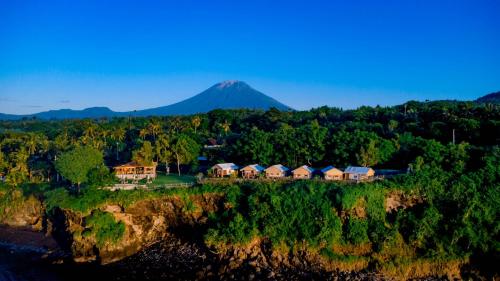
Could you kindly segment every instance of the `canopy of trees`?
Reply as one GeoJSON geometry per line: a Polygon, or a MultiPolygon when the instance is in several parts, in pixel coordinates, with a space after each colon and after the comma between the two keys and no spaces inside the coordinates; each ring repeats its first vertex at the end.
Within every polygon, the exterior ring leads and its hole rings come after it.
{"type": "Polygon", "coordinates": [[[489,148],[500,143],[500,110],[498,105],[451,101],[419,102],[412,101],[399,106],[387,107],[361,107],[355,110],[322,107],[307,111],[285,112],[273,109],[267,111],[241,110],[218,110],[193,116],[179,116],[142,118],[138,117],[88,120],[45,120],[0,121],[0,173],[10,185],[16,186],[22,183],[56,179],[55,157],[78,146],[92,147],[102,153],[105,164],[109,167],[133,160],[145,164],[156,162],[168,172],[172,162],[177,171],[196,171],[196,157],[200,155],[206,156],[210,163],[233,162],[243,165],[257,163],[268,165],[279,163],[292,168],[307,164],[317,167],[332,165],[342,168],[348,165],[359,165],[393,169],[418,169],[428,159],[448,161],[449,169],[466,169],[464,162],[454,163],[443,155],[450,153],[470,155],[473,150],[475,158],[489,148]],[[200,149],[210,141],[222,145],[216,149],[200,149]],[[456,152],[445,152],[451,148],[456,152]],[[455,146],[449,146],[455,139],[455,146]]]}
{"type": "Polygon", "coordinates": [[[62,153],[59,157],[55,162],[56,169],[62,176],[78,186],[79,189],[81,183],[87,182],[89,173],[92,169],[97,169],[103,165],[103,160],[102,153],[96,149],[88,146],[81,147],[77,147],[67,152],[62,153]]]}
{"type": "MultiPolygon", "coordinates": [[[[410,170],[408,174],[389,180],[346,187],[341,184],[316,181],[286,183],[247,183],[237,186],[224,186],[228,209],[213,215],[207,225],[206,243],[228,242],[244,243],[256,236],[266,237],[274,244],[292,248],[299,242],[320,248],[322,254],[336,258],[353,258],[332,246],[354,249],[368,245],[372,248],[371,263],[376,266],[403,266],[407,260],[395,258],[405,254],[414,259],[480,259],[484,265],[498,260],[500,225],[498,221],[500,201],[500,111],[499,105],[452,101],[412,102],[392,107],[363,107],[353,110],[323,107],[306,111],[293,112],[240,110],[218,110],[194,116],[45,121],[44,120],[0,121],[0,177],[13,189],[44,181],[58,182],[58,173],[75,185],[97,181],[101,186],[109,176],[108,167],[132,160],[145,164],[157,161],[168,173],[171,163],[179,174],[183,171],[197,171],[197,155],[207,156],[210,165],[221,161],[242,164],[258,163],[265,165],[280,163],[293,168],[307,163],[317,168],[332,165],[340,167],[355,164],[384,169],[410,170]],[[401,192],[410,198],[419,198],[418,204],[386,213],[384,199],[389,191],[401,192]]],[[[65,189],[57,188],[46,193],[50,205],[59,204],[57,198],[61,197],[63,202],[76,202],[91,194],[100,199],[102,190],[85,189],[80,197],[70,198],[65,189]]],[[[109,220],[110,237],[117,238],[121,232],[120,226],[109,220]]]]}

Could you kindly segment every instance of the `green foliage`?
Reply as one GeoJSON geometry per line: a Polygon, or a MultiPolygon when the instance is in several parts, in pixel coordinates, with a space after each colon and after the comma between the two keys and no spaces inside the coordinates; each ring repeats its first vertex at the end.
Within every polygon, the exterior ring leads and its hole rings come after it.
{"type": "Polygon", "coordinates": [[[88,181],[88,174],[91,169],[97,168],[103,165],[103,158],[102,153],[94,148],[87,146],[82,147],[77,147],[63,154],[59,157],[55,163],[56,168],[59,173],[64,177],[73,183],[79,185],[88,181]]]}
{"type": "Polygon", "coordinates": [[[7,219],[13,216],[19,206],[21,206],[26,199],[19,190],[13,189],[13,188],[2,183],[0,183],[0,223],[7,219]]]}
{"type": "Polygon", "coordinates": [[[256,163],[259,163],[263,165],[267,165],[271,164],[274,159],[274,151],[273,146],[271,140],[272,134],[262,131],[256,128],[252,128],[249,132],[242,135],[241,139],[238,140],[234,148],[235,153],[246,159],[255,159],[256,163]]]}
{"type": "Polygon", "coordinates": [[[240,243],[249,240],[253,235],[260,234],[268,237],[277,245],[284,242],[291,246],[299,242],[306,241],[312,245],[326,244],[330,245],[340,240],[342,233],[342,224],[327,195],[328,186],[314,182],[298,182],[286,185],[269,182],[244,185],[241,189],[235,188],[230,189],[227,194],[227,200],[233,208],[224,213],[216,225],[216,230],[211,232],[211,240],[216,233],[221,236],[218,240],[227,240],[240,243]]]}
{"type": "Polygon", "coordinates": [[[92,214],[85,218],[85,224],[86,228],[82,234],[88,237],[91,236],[95,237],[96,241],[98,247],[102,247],[109,243],[114,244],[118,242],[122,239],[125,232],[125,224],[122,222],[116,222],[112,214],[96,210],[92,214]]]}
{"type": "MultiPolygon", "coordinates": [[[[197,210],[191,195],[211,193],[225,194],[224,208],[210,215],[206,237],[207,243],[246,243],[254,237],[269,238],[274,245],[293,246],[302,242],[339,261],[349,260],[367,264],[366,259],[376,259],[375,264],[402,264],[397,259],[408,261],[425,259],[440,260],[471,257],[498,258],[500,230],[498,221],[500,204],[500,106],[449,101],[421,102],[410,101],[403,105],[388,107],[363,107],[353,110],[323,107],[306,111],[283,112],[273,109],[267,111],[237,110],[217,110],[195,116],[172,116],[148,118],[115,118],[104,122],[91,120],[43,121],[36,120],[0,121],[0,172],[9,186],[0,186],[0,212],[34,194],[43,199],[48,211],[58,207],[70,209],[87,215],[105,204],[118,204],[124,207],[144,199],[179,195],[184,201],[184,211],[191,212],[197,210]],[[176,161],[179,173],[182,165],[189,165],[189,171],[198,172],[195,158],[209,138],[222,147],[204,150],[203,154],[212,162],[222,161],[240,164],[268,164],[281,163],[293,168],[308,163],[316,167],[334,165],[341,168],[357,163],[383,169],[409,169],[410,173],[379,182],[352,185],[317,181],[297,182],[256,182],[237,184],[232,181],[198,185],[192,188],[121,191],[112,192],[95,188],[106,184],[112,176],[103,169],[102,159],[92,164],[94,158],[103,159],[108,167],[133,159],[150,163],[157,160],[168,167],[170,161],[176,161]],[[87,182],[91,187],[78,194],[56,187],[57,171],[75,184],[87,182]],[[401,194],[399,210],[386,213],[385,199],[389,194],[401,194]],[[55,186],[27,183],[41,182],[39,170],[43,172],[42,180],[49,179],[55,186]],[[92,147],[92,153],[75,153],[88,147],[92,147]],[[457,144],[451,144],[453,130],[457,144]],[[55,154],[60,159],[53,163],[55,154]]],[[[184,180],[178,177],[158,180],[152,185],[184,180]]],[[[94,236],[90,228],[80,235],[94,236]]]]}
{"type": "Polygon", "coordinates": [[[147,141],[144,141],[142,145],[139,149],[133,151],[133,153],[132,160],[142,165],[148,166],[153,164],[153,156],[154,158],[153,148],[151,142],[147,141]]]}
{"type": "Polygon", "coordinates": [[[15,187],[19,186],[21,184],[27,180],[27,176],[26,172],[16,168],[10,170],[9,171],[5,179],[5,182],[9,185],[15,187]]]}
{"type": "Polygon", "coordinates": [[[116,179],[114,174],[110,172],[108,168],[104,166],[99,166],[95,168],[90,169],[88,173],[88,179],[87,181],[90,186],[94,187],[98,187],[109,186],[115,183],[116,179]]]}
{"type": "Polygon", "coordinates": [[[347,223],[346,240],[354,244],[359,244],[366,243],[370,241],[368,235],[368,222],[366,219],[362,219],[350,218],[347,223]]]}
{"type": "Polygon", "coordinates": [[[192,138],[185,134],[179,134],[174,140],[172,147],[172,152],[177,162],[177,166],[179,177],[180,175],[180,164],[188,164],[193,163],[197,156],[199,155],[200,147],[192,138]]]}
{"type": "Polygon", "coordinates": [[[340,189],[336,197],[336,203],[341,206],[342,210],[349,211],[361,203],[361,207],[365,209],[368,216],[371,219],[379,221],[384,221],[385,217],[385,195],[388,190],[378,183],[365,183],[340,189]]]}
{"type": "Polygon", "coordinates": [[[432,160],[427,156],[427,164],[423,164],[421,169],[411,174],[380,182],[366,183],[354,185],[313,181],[281,182],[254,182],[232,187],[226,191],[227,210],[220,214],[212,214],[210,226],[206,236],[206,241],[245,243],[255,236],[268,238],[278,247],[284,243],[290,247],[303,242],[312,247],[319,247],[322,252],[340,261],[351,251],[368,244],[372,253],[380,253],[377,259],[401,258],[414,259],[446,260],[451,258],[464,259],[474,254],[492,256],[499,248],[498,236],[500,232],[498,221],[500,210],[500,186],[498,148],[487,151],[475,170],[459,173],[444,170],[452,161],[470,164],[465,147],[442,146],[437,150],[457,155],[432,160]],[[401,194],[402,208],[392,213],[386,213],[386,197],[391,194],[401,194]],[[352,250],[335,252],[336,247],[352,250]]]}
{"type": "Polygon", "coordinates": [[[110,198],[114,197],[111,191],[108,191],[90,187],[83,189],[82,193],[76,194],[72,194],[67,190],[63,188],[58,188],[45,192],[45,200],[44,200],[48,213],[52,210],[57,207],[64,209],[68,209],[80,212],[85,213],[102,205],[109,201],[110,198]]]}

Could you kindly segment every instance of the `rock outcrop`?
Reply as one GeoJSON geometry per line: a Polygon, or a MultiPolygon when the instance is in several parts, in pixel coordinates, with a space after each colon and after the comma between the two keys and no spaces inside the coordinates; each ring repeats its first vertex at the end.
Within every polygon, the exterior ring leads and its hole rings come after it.
{"type": "Polygon", "coordinates": [[[38,231],[42,231],[46,225],[45,216],[45,208],[40,200],[32,195],[25,198],[20,190],[14,190],[13,191],[3,195],[9,197],[8,203],[2,211],[1,209],[0,218],[0,224],[13,227],[29,228],[38,231]]]}
{"type": "Polygon", "coordinates": [[[107,205],[100,207],[101,211],[112,214],[115,220],[125,225],[125,231],[123,237],[115,242],[98,245],[93,237],[83,235],[86,227],[84,215],[72,211],[59,209],[55,211],[51,219],[53,223],[53,234],[63,247],[72,253],[75,262],[97,262],[104,264],[117,261],[129,256],[154,243],[160,241],[166,236],[181,231],[185,235],[193,235],[198,228],[203,228],[208,219],[208,213],[217,211],[220,207],[222,200],[221,195],[214,194],[192,195],[188,199],[177,196],[171,196],[162,198],[142,200],[128,207],[116,205],[107,205]],[[186,199],[194,207],[189,211],[186,206],[186,199]]]}

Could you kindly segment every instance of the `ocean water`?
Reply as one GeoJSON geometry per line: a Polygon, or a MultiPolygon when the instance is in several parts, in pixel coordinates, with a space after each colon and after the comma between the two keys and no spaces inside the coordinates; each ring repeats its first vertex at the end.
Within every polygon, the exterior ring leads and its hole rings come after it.
{"type": "Polygon", "coordinates": [[[1,243],[0,246],[0,281],[76,281],[83,280],[87,281],[92,280],[101,280],[101,278],[96,279],[95,276],[106,276],[103,271],[103,267],[96,265],[88,265],[62,264],[54,263],[54,259],[45,259],[46,253],[38,249],[23,246],[23,247],[1,243]]]}

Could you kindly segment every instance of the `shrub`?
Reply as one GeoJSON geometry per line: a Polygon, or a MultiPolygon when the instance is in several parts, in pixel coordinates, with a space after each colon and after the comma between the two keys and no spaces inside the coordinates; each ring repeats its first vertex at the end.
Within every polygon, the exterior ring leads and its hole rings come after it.
{"type": "Polygon", "coordinates": [[[364,219],[349,218],[348,224],[347,225],[346,240],[350,242],[351,243],[359,245],[360,244],[364,243],[369,242],[368,231],[368,220],[364,219]]]}
{"type": "Polygon", "coordinates": [[[96,168],[91,169],[88,174],[88,184],[93,187],[101,187],[111,185],[115,183],[116,181],[115,177],[112,172],[111,174],[109,171],[106,167],[101,165],[96,168]]]}
{"type": "Polygon", "coordinates": [[[98,210],[96,210],[89,216],[85,218],[86,229],[83,233],[87,232],[86,237],[94,236],[98,247],[102,247],[108,243],[112,243],[115,244],[121,240],[125,232],[125,224],[122,222],[116,222],[112,214],[98,210]]]}

